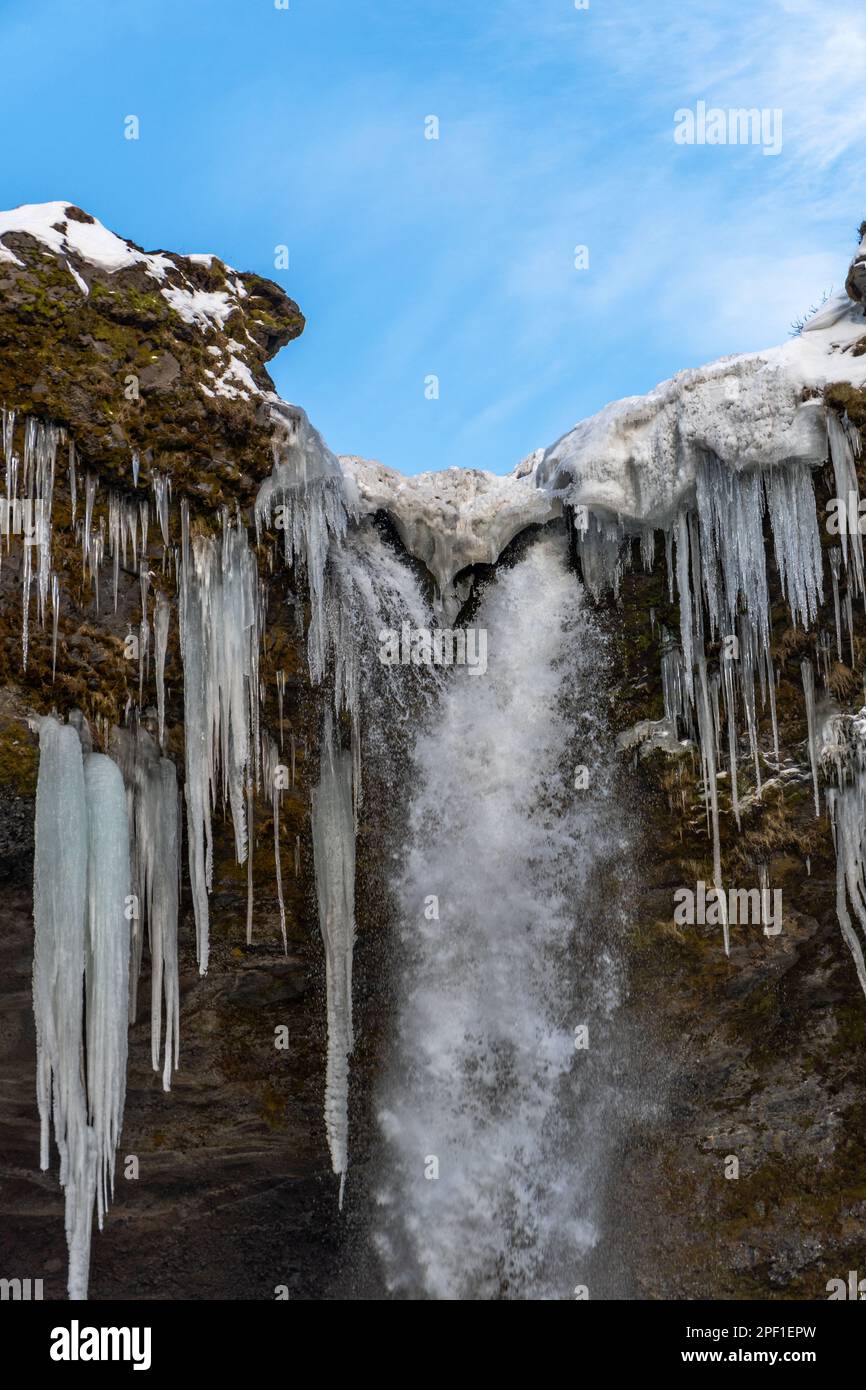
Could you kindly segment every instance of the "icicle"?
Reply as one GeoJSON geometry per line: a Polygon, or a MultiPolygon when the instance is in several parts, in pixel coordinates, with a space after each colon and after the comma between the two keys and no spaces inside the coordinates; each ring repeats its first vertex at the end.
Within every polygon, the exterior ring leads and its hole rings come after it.
{"type": "Polygon", "coordinates": [[[852,596],[850,584],[846,589],[844,604],[844,609],[847,631],[848,631],[850,648],[850,660],[851,668],[854,669],[856,664],[854,640],[854,630],[852,596]]]}
{"type": "Polygon", "coordinates": [[[282,882],[279,823],[279,812],[281,793],[281,788],[279,780],[273,773],[277,762],[277,754],[275,746],[271,744],[271,757],[270,755],[273,822],[275,869],[275,873],[282,940],[284,951],[287,955],[287,942],[286,919],[282,882]]]}
{"type": "Polygon", "coordinates": [[[245,862],[247,851],[245,788],[253,756],[253,710],[258,700],[258,591],[255,561],[242,526],[226,526],[221,544],[203,536],[189,540],[187,510],[182,506],[181,640],[185,677],[186,786],[190,876],[196,924],[200,973],[207,973],[209,926],[207,897],[212,877],[211,813],[216,795],[218,770],[222,771],[223,798],[230,803],[238,864],[245,862]]]}
{"type": "Polygon", "coordinates": [[[275,523],[283,530],[285,559],[305,575],[309,588],[311,607],[311,619],[308,637],[308,660],[313,684],[320,684],[324,676],[327,654],[324,606],[325,594],[325,570],[332,542],[340,543],[346,534],[348,517],[347,496],[340,466],[302,411],[297,410],[274,449],[275,461],[272,474],[259,489],[255,506],[256,539],[260,543],[263,526],[275,523]]]}
{"type": "Polygon", "coordinates": [[[130,1011],[134,1018],[136,985],[141,963],[143,934],[146,925],[151,957],[151,1048],[153,1069],[159,1071],[164,1009],[165,1031],[162,1084],[169,1091],[172,1071],[177,1068],[179,1052],[179,989],[177,935],[178,918],[180,837],[178,791],[175,767],[172,761],[161,756],[155,741],[142,727],[134,730],[114,729],[111,734],[111,748],[124,773],[133,832],[133,874],[139,913],[135,921],[134,960],[131,974],[130,1011]]]}
{"type": "Polygon", "coordinates": [[[123,780],[117,766],[102,754],[87,753],[92,739],[81,715],[64,726],[52,718],[33,719],[41,744],[37,787],[34,872],[35,939],[33,991],[37,1038],[37,1095],[41,1125],[41,1167],[49,1165],[49,1111],[53,1111],[54,1134],[60,1156],[60,1180],[66,1194],[66,1233],[69,1250],[69,1299],[85,1299],[87,1294],[92,1216],[95,1198],[100,1226],[113,1188],[115,1156],[122,1126],[126,1082],[129,927],[125,912],[129,889],[129,837],[123,780]],[[84,1054],[84,989],[86,993],[86,1079],[82,1067],[84,1054]]]}
{"type": "Polygon", "coordinates": [[[133,484],[137,489],[139,480],[140,464],[139,452],[136,450],[132,452],[132,468],[133,484]]]}
{"type": "Polygon", "coordinates": [[[151,477],[151,484],[154,496],[154,503],[164,545],[169,546],[169,504],[171,489],[171,479],[153,471],[151,477]]]}
{"type": "Polygon", "coordinates": [[[139,574],[141,615],[139,633],[139,706],[143,706],[143,694],[145,674],[149,669],[149,635],[150,631],[147,615],[147,600],[149,585],[149,574],[145,558],[143,556],[139,574]]]}
{"type": "Polygon", "coordinates": [[[312,826],[320,927],[325,948],[328,1036],[325,1100],[325,1121],[333,1171],[344,1179],[348,1161],[348,1058],[353,1046],[351,983],[355,932],[354,909],[355,851],[351,764],[351,755],[341,751],[336,744],[331,713],[327,710],[322,741],[320,781],[312,794],[312,826]]]}
{"type": "Polygon", "coordinates": [[[253,851],[254,847],[253,834],[254,803],[253,784],[251,779],[247,785],[247,825],[249,840],[249,846],[247,858],[247,909],[246,940],[248,946],[252,944],[252,932],[254,901],[254,890],[253,851]]]}
{"type": "Polygon", "coordinates": [[[68,447],[68,468],[71,503],[71,521],[73,528],[75,527],[77,510],[77,486],[76,463],[76,452],[74,442],[70,439],[68,447]]]}
{"type": "Polygon", "coordinates": [[[96,1198],[99,1228],[114,1188],[115,1155],[122,1128],[126,1087],[130,926],[125,914],[130,890],[129,832],[123,779],[117,765],[103,754],[91,753],[85,761],[84,778],[88,811],[86,1005],[87,1021],[87,1093],[97,1164],[96,1198]]]}
{"type": "Polygon", "coordinates": [[[165,699],[164,676],[170,616],[170,601],[163,591],[158,591],[156,598],[154,621],[158,719],[159,743],[162,748],[165,743],[165,699]]]}
{"type": "Polygon", "coordinates": [[[120,499],[116,493],[110,492],[108,503],[108,527],[109,553],[113,560],[113,577],[114,611],[117,611],[120,556],[120,542],[121,522],[120,499]]]}
{"type": "Polygon", "coordinates": [[[804,467],[774,468],[765,479],[768,508],[773,532],[774,546],[780,578],[794,621],[806,628],[814,621],[823,598],[822,559],[820,535],[811,469],[804,467]]]}
{"type": "Polygon", "coordinates": [[[741,827],[738,787],[736,700],[733,673],[733,664],[731,658],[723,658],[722,663],[726,719],[728,734],[728,746],[731,786],[732,808],[737,828],[741,827]]]}
{"type": "Polygon", "coordinates": [[[56,668],[60,606],[60,596],[59,579],[57,575],[53,573],[51,584],[52,608],[52,682],[54,682],[56,674],[56,668]]]}
{"type": "Polygon", "coordinates": [[[680,609],[680,617],[684,683],[690,700],[693,700],[693,688],[694,646],[692,628],[692,600],[689,573],[689,537],[687,515],[682,511],[677,518],[676,543],[676,570],[680,609]]]}
{"type": "MultiPolygon", "coordinates": [[[[851,426],[846,416],[841,418],[831,409],[827,414],[828,444],[835,477],[836,496],[844,504],[848,517],[859,518],[859,491],[856,462],[861,450],[859,432],[851,426]]],[[[848,526],[842,524],[839,534],[844,564],[851,569],[855,592],[861,595],[864,591],[864,568],[862,536],[856,523],[851,527],[850,536],[848,526]]]]}
{"type": "Polygon", "coordinates": [[[713,727],[705,657],[700,654],[697,665],[699,682],[698,695],[698,717],[700,733],[700,744],[706,805],[711,824],[713,851],[713,877],[723,921],[723,936],[725,953],[730,954],[729,924],[727,919],[726,900],[722,884],[720,849],[720,837],[716,761],[715,752],[717,737],[713,727]]]}
{"type": "Polygon", "coordinates": [[[866,885],[864,852],[866,845],[866,711],[864,707],[857,716],[837,715],[829,720],[825,728],[821,758],[826,774],[835,778],[836,785],[827,789],[827,802],[836,853],[836,901],[837,915],[844,938],[853,956],[861,987],[866,994],[866,964],[861,943],[854,928],[849,910],[849,900],[862,929],[866,932],[866,885]]]}
{"type": "Polygon", "coordinates": [[[279,730],[279,739],[280,751],[283,747],[283,716],[285,685],[285,672],[281,670],[276,673],[276,679],[278,706],[279,730]]]}
{"type": "Polygon", "coordinates": [[[842,635],[839,579],[841,566],[842,552],[840,547],[832,547],[829,552],[832,578],[836,637],[838,659],[841,663],[843,659],[842,648],[842,635]]]}
{"type": "Polygon", "coordinates": [[[83,981],[85,966],[85,914],[87,895],[87,810],[81,747],[75,727],[63,726],[50,717],[32,721],[41,741],[35,812],[33,1001],[36,1026],[37,1099],[41,1126],[40,1167],[49,1168],[49,1126],[52,1115],[55,1141],[60,1155],[60,1181],[65,1190],[67,1244],[69,1248],[69,1298],[86,1298],[90,1233],[96,1176],[94,1135],[87,1123],[86,1098],[81,1068],[83,1037],[83,981]]]}
{"type": "Polygon", "coordinates": [[[814,673],[811,662],[805,658],[801,663],[801,670],[805,699],[810,763],[812,774],[816,818],[820,816],[820,799],[818,777],[818,755],[815,710],[815,690],[814,673]]]}

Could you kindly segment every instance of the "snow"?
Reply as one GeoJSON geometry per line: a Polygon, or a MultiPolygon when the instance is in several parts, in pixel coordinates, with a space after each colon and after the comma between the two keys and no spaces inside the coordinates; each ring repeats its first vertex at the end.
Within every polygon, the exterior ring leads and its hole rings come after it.
{"type": "Polygon", "coordinates": [[[71,263],[67,260],[65,263],[72,277],[84,295],[89,297],[89,287],[81,276],[71,263]]]}
{"type": "Polygon", "coordinates": [[[583,505],[632,524],[668,528],[680,508],[693,500],[699,469],[709,455],[735,473],[796,464],[814,468],[826,460],[826,410],[820,398],[803,395],[840,379],[861,387],[866,381],[866,355],[853,357],[850,350],[866,333],[862,308],[837,298],[796,337],[782,346],[764,351],[725,357],[700,368],[685,370],[646,394],[617,401],[577,425],[547,449],[533,470],[538,486],[559,493],[571,506],[583,505]]]}
{"type": "Polygon", "coordinates": [[[67,216],[67,207],[74,206],[65,200],[36,204],[23,205],[9,211],[0,212],[0,259],[19,265],[23,264],[3,242],[3,237],[12,232],[28,233],[56,254],[66,257],[73,254],[107,272],[140,266],[156,280],[163,280],[167,272],[176,269],[174,262],[161,255],[141,252],[96,221],[83,222],[67,216]]]}
{"type": "MultiPolygon", "coordinates": [[[[73,205],[62,200],[38,204],[28,204],[0,213],[0,261],[22,267],[23,263],[3,239],[11,233],[27,233],[61,259],[83,294],[89,295],[88,284],[74,264],[72,258],[112,274],[125,269],[139,268],[160,284],[160,291],[168,303],[184,321],[205,331],[222,330],[228,318],[246,292],[239,279],[229,280],[231,291],[204,291],[185,281],[183,262],[210,267],[218,258],[208,253],[172,258],[160,253],[145,253],[109,230],[97,220],[81,221],[67,213],[73,205]]],[[[233,371],[240,381],[247,369],[241,361],[233,371]]],[[[237,343],[233,351],[242,350],[237,343]]],[[[225,271],[235,274],[227,265],[225,271]]]]}
{"type": "Polygon", "coordinates": [[[184,321],[207,331],[216,328],[222,330],[228,317],[237,306],[226,291],[206,291],[198,289],[188,289],[178,286],[171,286],[161,289],[161,294],[184,321]]]}
{"type": "Polygon", "coordinates": [[[256,384],[248,366],[236,356],[232,355],[221,377],[216,377],[209,370],[206,374],[215,380],[214,392],[207,393],[223,396],[229,399],[238,399],[248,400],[253,396],[262,396],[262,391],[256,384]]]}

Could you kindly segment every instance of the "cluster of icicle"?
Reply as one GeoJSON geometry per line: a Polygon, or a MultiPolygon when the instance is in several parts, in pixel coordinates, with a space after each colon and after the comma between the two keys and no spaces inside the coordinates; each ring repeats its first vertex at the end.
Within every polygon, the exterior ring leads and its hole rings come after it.
{"type": "Polygon", "coordinates": [[[114,1188],[115,1156],[121,1135],[126,1088],[128,1023],[134,1017],[143,928],[147,925],[153,968],[153,1064],[158,1070],[163,992],[166,1012],[164,1086],[168,1088],[172,1061],[177,1062],[178,973],[177,969],[178,803],[174,768],[144,731],[114,730],[110,738],[115,758],[93,751],[89,727],[80,715],[64,725],[51,716],[32,719],[40,744],[35,823],[33,997],[37,1039],[37,1097],[41,1126],[40,1163],[44,1171],[50,1166],[50,1125],[60,1157],[60,1181],[65,1190],[69,1298],[87,1298],[93,1201],[100,1227],[114,1188]]]}
{"type": "MultiPolygon", "coordinates": [[[[741,805],[738,783],[738,754],[741,732],[747,737],[758,799],[763,786],[758,734],[760,711],[767,711],[771,722],[775,770],[780,764],[775,694],[777,679],[771,656],[771,620],[763,521],[768,516],[778,572],[793,624],[806,632],[814,624],[825,595],[819,523],[811,469],[805,463],[737,473],[708,454],[697,469],[695,508],[681,510],[665,538],[670,599],[679,599],[680,637],[678,648],[663,632],[662,680],[666,721],[671,728],[694,739],[699,749],[708,827],[713,846],[713,879],[723,905],[717,779],[727,762],[733,816],[740,827],[741,805]],[[720,643],[719,669],[710,672],[705,653],[706,643],[720,643]],[[727,729],[727,746],[723,753],[722,715],[727,729]]],[[[845,884],[864,929],[863,868],[864,791],[846,763],[828,797],[840,858],[839,919],[866,992],[866,978],[845,900],[845,884]]],[[[856,528],[830,551],[838,655],[842,659],[844,619],[853,653],[852,596],[864,596],[863,539],[856,528]],[[844,606],[839,593],[842,570],[848,577],[844,606]]],[[[590,576],[590,588],[616,590],[625,564],[621,525],[590,518],[590,528],[577,533],[576,545],[590,576]]],[[[844,417],[828,413],[828,450],[835,477],[836,493],[857,515],[859,434],[844,417]]],[[[805,660],[803,676],[816,814],[820,815],[814,667],[805,660]]],[[[652,562],[652,541],[641,531],[641,550],[648,568],[652,562]]],[[[826,671],[829,661],[827,644],[818,642],[826,671]]],[[[729,951],[729,927],[724,921],[724,946],[729,951]]],[[[837,766],[829,759],[825,771],[837,766]]]]}
{"type": "MultiPolygon", "coordinates": [[[[347,622],[351,609],[344,601],[350,596],[340,588],[345,571],[339,564],[350,513],[345,484],[338,464],[302,411],[296,411],[276,445],[273,473],[259,491],[255,512],[257,540],[266,526],[283,532],[283,560],[309,589],[310,613],[307,646],[311,684],[318,686],[332,673],[336,721],[330,709],[325,711],[320,742],[320,777],[312,793],[312,832],[320,927],[325,951],[328,1036],[324,1117],[333,1173],[339,1176],[341,1206],[348,1161],[348,1071],[352,1046],[352,961],[355,932],[354,891],[356,818],[360,794],[360,754],[355,646],[347,622]],[[349,714],[351,753],[341,750],[338,716],[345,710],[349,714]]],[[[275,794],[275,828],[278,806],[275,794]]]]}
{"type": "Polygon", "coordinates": [[[209,958],[209,919],[208,896],[212,886],[213,859],[212,814],[220,793],[232,812],[237,863],[245,864],[249,850],[247,811],[251,781],[261,785],[259,653],[263,610],[256,561],[243,524],[224,515],[221,537],[191,536],[186,503],[181,506],[180,637],[184,671],[186,780],[189,867],[200,973],[206,974],[209,958]]]}
{"type": "Polygon", "coordinates": [[[151,1042],[153,1070],[158,1071],[164,1035],[163,1090],[169,1091],[172,1073],[179,1063],[179,1030],[178,911],[180,892],[180,797],[174,762],[161,755],[156,741],[142,726],[136,724],[127,728],[113,728],[109,740],[110,753],[121,769],[125,786],[127,819],[130,830],[132,879],[137,909],[132,922],[132,963],[129,993],[129,1020],[134,1023],[137,1015],[137,996],[146,928],[151,965],[151,1042]]]}
{"type": "MultiPolygon", "coordinates": [[[[29,648],[31,599],[34,577],[36,582],[38,621],[44,628],[49,598],[52,606],[54,655],[56,663],[57,628],[59,613],[59,580],[52,568],[52,513],[58,449],[67,437],[61,427],[31,418],[25,419],[23,429],[23,454],[15,449],[16,411],[3,409],[0,413],[0,427],[6,474],[5,502],[0,540],[0,564],[4,548],[10,550],[12,535],[19,532],[24,536],[22,563],[22,664],[26,670],[29,648]]],[[[70,461],[75,456],[70,444],[70,461]]]]}
{"type": "MultiPolygon", "coordinates": [[[[150,629],[147,616],[150,581],[147,559],[150,504],[147,499],[131,499],[114,490],[109,490],[106,515],[94,522],[98,480],[88,472],[83,478],[84,514],[79,514],[79,469],[75,445],[62,427],[27,416],[21,426],[23,449],[16,449],[16,411],[3,408],[0,412],[0,438],[5,466],[5,493],[0,532],[0,566],[16,535],[22,537],[22,666],[26,671],[29,657],[33,590],[35,580],[37,621],[44,629],[50,603],[52,626],[52,680],[56,674],[57,650],[61,595],[59,577],[52,567],[53,512],[59,448],[67,445],[67,479],[71,508],[71,523],[81,548],[83,574],[90,580],[98,613],[100,601],[100,577],[106,554],[113,564],[113,608],[117,609],[120,568],[138,571],[141,596],[141,618],[139,634],[139,704],[143,698],[144,681],[149,677],[150,629]]],[[[163,572],[171,560],[168,530],[170,481],[154,470],[151,475],[154,508],[163,539],[163,572]]],[[[166,598],[158,594],[154,605],[166,610],[159,615],[163,634],[167,633],[166,598]]],[[[138,486],[139,461],[136,453],[132,460],[133,483],[138,486]]]]}
{"type": "MultiPolygon", "coordinates": [[[[410,573],[368,520],[349,530],[349,519],[357,520],[357,501],[337,462],[301,410],[296,412],[277,444],[273,473],[260,490],[256,506],[257,539],[266,526],[283,531],[283,559],[307,585],[311,607],[306,649],[312,685],[329,684],[333,697],[332,707],[324,710],[320,742],[320,776],[312,794],[312,833],[320,928],[325,949],[328,1040],[324,1113],[332,1169],[340,1178],[341,1204],[348,1162],[348,1112],[349,1058],[353,1045],[352,1010],[352,962],[356,928],[354,890],[357,821],[362,795],[361,756],[362,690],[372,687],[371,672],[362,680],[360,654],[375,654],[381,627],[398,628],[418,596],[410,573]],[[345,749],[339,728],[344,721],[348,727],[345,749]]],[[[383,667],[375,672],[375,679],[390,683],[386,701],[391,718],[405,698],[400,675],[383,667]]],[[[429,615],[420,611],[413,615],[422,627],[429,615]]],[[[275,755],[264,748],[263,761],[275,755]]]]}
{"type": "Polygon", "coordinates": [[[431,620],[410,567],[404,564],[370,521],[364,521],[345,538],[332,540],[317,623],[333,688],[333,707],[325,710],[320,747],[320,777],[312,795],[312,830],[320,926],[325,949],[328,1034],[325,1104],[325,1122],[333,1171],[340,1176],[341,1206],[348,1160],[349,1057],[353,1047],[352,1004],[352,964],[356,929],[354,888],[357,821],[362,799],[362,717],[366,745],[391,741],[394,721],[407,716],[407,673],[382,665],[370,669],[381,629],[398,629],[406,618],[422,629],[431,620]],[[349,726],[349,749],[342,748],[338,728],[343,715],[349,726]]]}

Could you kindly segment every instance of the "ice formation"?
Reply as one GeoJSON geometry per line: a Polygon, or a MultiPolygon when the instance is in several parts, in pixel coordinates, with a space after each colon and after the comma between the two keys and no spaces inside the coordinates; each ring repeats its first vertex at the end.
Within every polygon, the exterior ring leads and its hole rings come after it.
{"type": "Polygon", "coordinates": [[[258,739],[260,615],[257,566],[244,526],[224,519],[222,539],[189,535],[188,513],[182,512],[181,611],[181,643],[184,665],[186,789],[190,876],[197,935],[197,954],[201,973],[208,971],[209,925],[208,895],[212,881],[213,855],[211,816],[220,792],[232,811],[237,861],[244,864],[247,855],[246,786],[258,766],[258,739]]]}
{"type": "Polygon", "coordinates": [[[100,1227],[114,1187],[115,1155],[122,1127],[126,1087],[130,933],[128,913],[130,893],[130,853],[125,791],[120,770],[110,757],[94,752],[85,758],[84,778],[87,807],[87,907],[85,971],[86,987],[86,1018],[87,1094],[97,1158],[96,1208],[100,1227]]]}
{"type": "Polygon", "coordinates": [[[326,715],[321,752],[320,779],[312,794],[312,827],[320,927],[325,949],[328,1035],[325,1100],[325,1123],[333,1171],[341,1177],[340,1205],[348,1162],[348,1059],[353,1047],[352,1012],[352,962],[355,933],[354,899],[355,885],[355,832],[352,791],[352,754],[339,749],[330,712],[326,715]]]}
{"type": "Polygon", "coordinates": [[[20,535],[22,544],[22,666],[26,670],[28,660],[33,582],[35,577],[38,621],[44,627],[49,593],[55,616],[59,606],[59,581],[52,569],[52,510],[58,447],[65,439],[65,431],[60,427],[31,418],[23,420],[23,453],[20,457],[15,448],[16,411],[3,408],[0,429],[6,473],[0,532],[8,550],[13,535],[20,535]]]}
{"type": "Polygon", "coordinates": [[[844,938],[852,954],[861,986],[866,994],[866,965],[863,947],[852,922],[848,904],[852,907],[862,932],[866,937],[866,707],[856,715],[835,715],[830,717],[823,730],[821,761],[834,784],[827,788],[827,799],[836,852],[837,874],[837,913],[844,938]]]}
{"type": "Polygon", "coordinates": [[[134,1022],[137,1014],[137,986],[141,969],[145,926],[148,936],[151,970],[151,1046],[153,1070],[159,1071],[164,1026],[163,1089],[169,1090],[172,1071],[178,1066],[179,1044],[178,912],[180,876],[180,809],[175,765],[161,754],[156,742],[145,729],[140,727],[111,731],[111,751],[121,769],[126,789],[128,817],[132,840],[132,869],[134,893],[132,964],[130,979],[130,1021],[134,1022]]]}
{"type": "Polygon", "coordinates": [[[506,478],[482,471],[457,468],[407,477],[383,465],[348,456],[341,459],[344,474],[357,489],[361,514],[372,515],[381,510],[389,515],[407,551],[425,564],[436,584],[437,607],[446,622],[454,620],[472,585],[456,583],[459,573],[476,564],[494,564],[515,535],[534,524],[543,524],[561,513],[560,501],[534,485],[533,468],[538,461],[534,454],[506,478]]]}
{"type": "Polygon", "coordinates": [[[319,684],[324,677],[328,654],[323,612],[326,568],[329,553],[345,536],[350,515],[356,512],[355,489],[344,479],[339,463],[301,409],[283,406],[275,417],[277,426],[274,438],[274,468],[259,490],[255,507],[257,539],[264,527],[272,525],[283,534],[284,559],[308,585],[312,612],[308,640],[309,667],[313,684],[319,684]]]}
{"type": "Polygon", "coordinates": [[[33,720],[41,743],[36,808],[34,875],[34,915],[35,929],[33,991],[37,1038],[37,1096],[41,1125],[40,1167],[50,1167],[49,1130],[52,1121],[66,1203],[66,1234],[69,1251],[68,1289],[71,1300],[86,1298],[93,1205],[95,1201],[100,1224],[113,1187],[114,1157],[122,1126],[126,1078],[129,955],[129,924],[126,913],[129,884],[129,846],[125,795],[120,770],[104,755],[84,752],[77,726],[45,717],[33,720]]]}

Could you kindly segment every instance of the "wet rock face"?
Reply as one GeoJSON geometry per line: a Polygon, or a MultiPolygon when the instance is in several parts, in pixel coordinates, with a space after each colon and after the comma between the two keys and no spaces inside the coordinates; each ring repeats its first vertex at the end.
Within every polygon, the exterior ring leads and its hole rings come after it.
{"type": "MultiPolygon", "coordinates": [[[[814,638],[792,627],[768,547],[782,777],[765,760],[763,797],[755,798],[747,755],[741,763],[742,830],[734,825],[727,774],[720,778],[722,877],[726,887],[757,887],[759,865],[767,865],[770,889],[781,891],[783,931],[771,939],[755,924],[733,925],[728,958],[719,926],[674,923],[675,892],[712,879],[712,854],[694,749],[626,751],[644,833],[630,933],[623,944],[630,989],[625,1020],[641,1048],[635,1063],[645,1098],[615,1173],[610,1218],[622,1268],[609,1274],[624,1296],[659,1298],[826,1299],[826,1284],[861,1263],[866,1134],[860,1053],[866,1029],[866,1004],[836,918],[836,864],[826,809],[816,818],[810,778],[800,659],[814,653],[814,638]]],[[[659,674],[660,624],[676,631],[679,613],[668,597],[662,562],[651,575],[631,574],[624,579],[621,608],[608,614],[619,656],[613,718],[626,731],[663,714],[659,674]]],[[[838,660],[831,665],[831,686],[858,705],[862,698],[858,674],[838,660]]],[[[866,649],[866,619],[855,604],[855,656],[859,671],[866,649]]],[[[832,491],[832,479],[818,475],[819,515],[832,491]]],[[[830,594],[818,626],[832,632],[834,621],[830,594]]],[[[761,747],[772,747],[767,710],[761,716],[761,747]]],[[[719,653],[707,653],[711,669],[719,653]]]]}
{"type": "Polygon", "coordinates": [[[48,204],[0,217],[0,404],[65,425],[87,465],[112,482],[130,485],[132,451],[139,451],[143,464],[171,474],[174,491],[217,505],[238,501],[247,506],[271,465],[271,405],[263,398],[274,389],[265,365],[281,347],[304,331],[304,319],[297,305],[274,283],[249,272],[236,272],[214,256],[187,257],[165,252],[146,254],[70,204],[48,204]]]}

